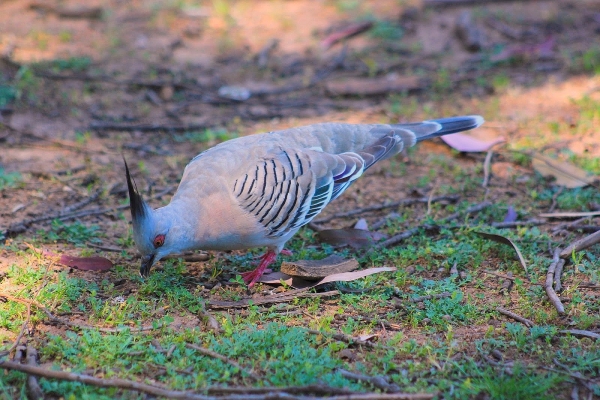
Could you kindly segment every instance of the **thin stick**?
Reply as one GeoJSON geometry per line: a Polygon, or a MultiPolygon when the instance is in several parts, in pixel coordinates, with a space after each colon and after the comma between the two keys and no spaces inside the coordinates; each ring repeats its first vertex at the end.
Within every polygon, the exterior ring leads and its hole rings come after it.
{"type": "MultiPolygon", "coordinates": [[[[29,225],[36,223],[57,219],[63,221],[88,216],[104,214],[129,208],[129,204],[115,207],[94,209],[90,210],[77,211],[69,213],[60,212],[55,214],[47,215],[25,220],[12,224],[6,229],[5,234],[7,236],[24,232],[29,225]]],[[[171,186],[149,198],[151,199],[157,199],[171,192],[176,186],[171,186]]]]}
{"type": "Polygon", "coordinates": [[[400,390],[399,386],[395,384],[390,384],[385,377],[381,376],[369,376],[356,373],[339,368],[337,369],[340,375],[348,379],[362,382],[366,382],[372,385],[377,388],[387,392],[399,392],[400,390]]]}
{"type": "Polygon", "coordinates": [[[99,387],[105,387],[125,389],[136,391],[166,398],[181,399],[204,400],[211,400],[214,398],[196,394],[186,391],[175,391],[134,381],[122,379],[103,379],[88,375],[56,370],[50,370],[36,366],[18,363],[4,360],[0,360],[0,368],[19,371],[40,377],[77,382],[99,387]]]}
{"type": "Polygon", "coordinates": [[[573,252],[577,252],[585,249],[595,244],[600,242],[600,230],[594,233],[576,241],[564,249],[559,255],[560,258],[565,259],[569,258],[573,252]]]}
{"type": "MultiPolygon", "coordinates": [[[[31,315],[31,306],[30,304],[26,304],[27,308],[27,317],[26,319],[22,325],[19,333],[17,337],[13,343],[10,348],[4,351],[0,352],[0,358],[11,353],[19,344],[30,321],[31,315]]],[[[1,294],[0,297],[2,297],[1,294]]]]}
{"type": "Polygon", "coordinates": [[[436,299],[446,298],[451,297],[451,293],[447,292],[441,292],[443,293],[422,296],[407,300],[412,303],[419,303],[427,300],[436,299]]]}
{"type": "Polygon", "coordinates": [[[312,222],[319,224],[328,222],[334,219],[352,216],[367,212],[409,205],[420,203],[430,203],[442,201],[449,201],[454,202],[458,200],[459,196],[449,195],[444,196],[428,197],[404,199],[398,201],[369,206],[348,211],[336,213],[328,217],[317,219],[312,222]]]}
{"type": "Polygon", "coordinates": [[[261,377],[256,374],[252,371],[248,370],[243,367],[237,362],[209,349],[204,348],[194,344],[189,343],[185,343],[185,347],[196,351],[206,356],[212,357],[232,366],[245,374],[249,376],[253,379],[258,382],[261,380],[261,377]]]}
{"type": "Polygon", "coordinates": [[[306,297],[325,297],[334,296],[341,293],[337,290],[330,291],[319,293],[309,293],[307,292],[310,288],[291,290],[280,294],[255,298],[248,298],[233,302],[225,301],[209,301],[208,304],[211,308],[241,308],[248,307],[251,305],[272,304],[292,301],[297,298],[306,297]]]}
{"type": "Polygon", "coordinates": [[[484,178],[482,183],[482,187],[487,188],[488,184],[489,184],[490,172],[490,168],[491,162],[493,155],[493,151],[489,150],[486,155],[483,166],[484,174],[484,178]]]}
{"type": "Polygon", "coordinates": [[[513,319],[522,323],[528,327],[533,327],[534,325],[533,321],[532,321],[521,316],[515,313],[500,307],[496,307],[496,311],[513,319]]]}
{"type": "MultiPolygon", "coordinates": [[[[35,375],[28,375],[27,380],[27,391],[30,399],[38,400],[45,398],[44,394],[35,375]]],[[[32,366],[37,366],[37,350],[33,347],[28,345],[26,348],[26,361],[27,365],[32,366]]]]}
{"type": "MultiPolygon", "coordinates": [[[[386,248],[395,245],[419,232],[421,229],[429,227],[431,225],[420,225],[420,226],[413,228],[395,235],[388,239],[372,247],[372,249],[386,248]]],[[[464,213],[467,214],[478,212],[490,206],[492,202],[486,201],[483,202],[468,208],[464,213]]],[[[457,219],[463,214],[458,212],[450,215],[440,220],[440,222],[449,222],[453,220],[457,219]]]]}
{"type": "MultiPolygon", "coordinates": [[[[554,290],[552,285],[554,278],[556,268],[560,261],[559,254],[560,256],[560,251],[557,247],[554,252],[553,257],[553,261],[550,265],[546,277],[545,285],[544,286],[548,297],[550,301],[555,307],[560,315],[562,315],[565,313],[563,304],[562,303],[554,290]]],[[[564,260],[561,261],[564,263],[564,260]]]]}
{"type": "Polygon", "coordinates": [[[309,333],[317,335],[323,335],[330,336],[334,339],[348,344],[355,344],[364,345],[367,347],[373,348],[376,346],[372,343],[367,341],[360,340],[351,336],[340,333],[336,333],[324,332],[319,330],[307,329],[309,333]]]}
{"type": "Polygon", "coordinates": [[[562,289],[562,284],[561,279],[563,271],[563,268],[565,264],[565,260],[561,259],[557,265],[556,268],[554,275],[554,290],[559,293],[562,289]]]}

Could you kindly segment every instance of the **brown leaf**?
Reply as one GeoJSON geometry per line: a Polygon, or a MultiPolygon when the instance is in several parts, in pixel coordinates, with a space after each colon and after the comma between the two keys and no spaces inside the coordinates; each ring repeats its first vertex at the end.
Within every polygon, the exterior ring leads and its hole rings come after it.
{"type": "Polygon", "coordinates": [[[496,234],[481,232],[476,231],[475,233],[480,236],[494,241],[500,243],[505,244],[510,246],[514,249],[525,272],[527,279],[529,279],[527,264],[520,250],[516,244],[510,239],[506,237],[496,234]]]}
{"type": "Polygon", "coordinates": [[[326,230],[318,231],[318,236],[321,241],[334,246],[349,246],[356,249],[370,247],[378,240],[382,239],[383,235],[376,232],[372,232],[360,229],[330,229],[326,230]]]}
{"type": "Polygon", "coordinates": [[[552,177],[556,178],[556,184],[570,188],[574,188],[586,186],[593,182],[596,177],[589,174],[583,170],[570,163],[554,159],[538,153],[532,153],[532,165],[535,171],[536,171],[545,177],[552,177]]]}
{"type": "Polygon", "coordinates": [[[349,272],[358,268],[360,264],[354,258],[346,259],[337,255],[332,255],[320,260],[310,260],[284,261],[281,266],[281,272],[282,272],[293,277],[300,277],[307,280],[318,280],[335,273],[349,272]]]}
{"type": "Polygon", "coordinates": [[[282,280],[291,287],[298,288],[312,288],[327,283],[341,281],[347,282],[352,281],[377,273],[391,271],[395,271],[396,267],[379,267],[377,268],[371,268],[364,270],[349,272],[338,273],[330,275],[317,282],[310,282],[298,277],[292,277],[281,272],[275,272],[263,275],[259,281],[260,282],[270,284],[280,284],[282,280]]]}
{"type": "Polygon", "coordinates": [[[93,271],[105,271],[111,269],[114,263],[106,258],[98,256],[86,257],[79,257],[63,254],[59,255],[47,250],[41,250],[42,256],[56,259],[56,262],[64,266],[65,266],[82,270],[93,271]]]}
{"type": "Polygon", "coordinates": [[[467,134],[459,133],[455,133],[449,135],[441,136],[441,139],[448,145],[454,149],[461,152],[485,152],[495,145],[506,140],[502,137],[497,137],[485,140],[467,134]]]}

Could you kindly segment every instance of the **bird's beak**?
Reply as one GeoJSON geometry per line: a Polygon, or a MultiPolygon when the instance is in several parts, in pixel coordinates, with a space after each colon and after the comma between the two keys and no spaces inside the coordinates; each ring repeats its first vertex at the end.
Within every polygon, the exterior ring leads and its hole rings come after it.
{"type": "Polygon", "coordinates": [[[149,275],[151,268],[153,265],[155,257],[155,254],[150,254],[152,255],[143,256],[141,261],[140,274],[142,277],[146,277],[149,275]]]}

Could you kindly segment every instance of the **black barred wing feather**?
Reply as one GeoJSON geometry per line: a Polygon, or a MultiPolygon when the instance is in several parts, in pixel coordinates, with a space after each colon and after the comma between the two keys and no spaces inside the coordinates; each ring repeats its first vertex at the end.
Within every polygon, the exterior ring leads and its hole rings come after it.
{"type": "Polygon", "coordinates": [[[255,216],[258,220],[268,231],[268,236],[281,236],[293,228],[297,228],[303,224],[303,218],[309,211],[310,201],[313,197],[316,189],[315,176],[311,169],[312,165],[311,161],[307,154],[282,150],[281,153],[269,159],[262,160],[249,172],[235,181],[233,192],[243,209],[255,216]]]}
{"type": "Polygon", "coordinates": [[[284,150],[270,158],[262,160],[247,173],[235,181],[233,192],[242,208],[253,215],[267,230],[267,234],[272,237],[279,237],[310,222],[330,202],[338,197],[368,168],[379,160],[387,157],[402,139],[392,130],[388,129],[387,134],[368,147],[356,152],[347,152],[339,154],[329,154],[313,149],[284,150]]]}

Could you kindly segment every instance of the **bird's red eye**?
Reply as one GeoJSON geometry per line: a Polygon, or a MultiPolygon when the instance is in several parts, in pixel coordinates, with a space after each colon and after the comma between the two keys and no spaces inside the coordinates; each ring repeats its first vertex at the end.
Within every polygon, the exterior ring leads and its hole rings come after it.
{"type": "Polygon", "coordinates": [[[165,240],[165,235],[161,234],[158,234],[154,239],[153,244],[155,248],[159,248],[160,247],[164,244],[165,240]]]}

